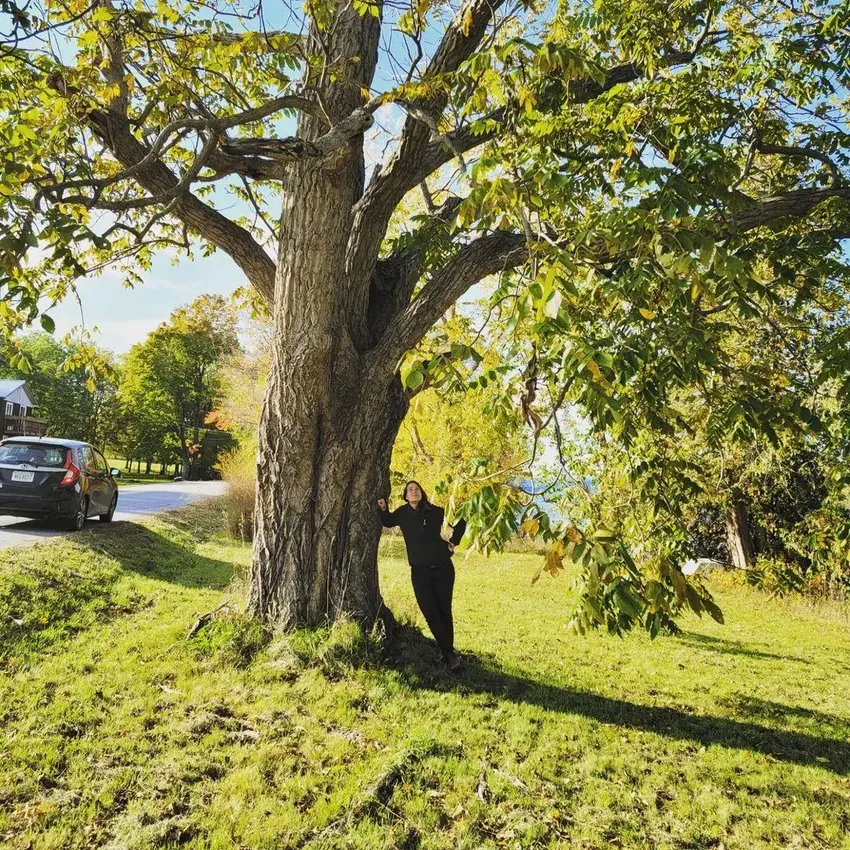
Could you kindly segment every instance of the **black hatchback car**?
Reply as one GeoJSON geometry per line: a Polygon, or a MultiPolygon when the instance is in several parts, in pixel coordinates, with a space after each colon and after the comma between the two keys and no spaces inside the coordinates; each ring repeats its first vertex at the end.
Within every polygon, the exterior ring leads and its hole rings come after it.
{"type": "Polygon", "coordinates": [[[0,441],[0,515],[43,518],[61,520],[72,530],[81,530],[87,518],[97,515],[104,523],[112,520],[118,502],[118,489],[115,479],[121,475],[119,470],[109,468],[102,454],[92,446],[83,442],[50,438],[13,437],[0,441]]]}

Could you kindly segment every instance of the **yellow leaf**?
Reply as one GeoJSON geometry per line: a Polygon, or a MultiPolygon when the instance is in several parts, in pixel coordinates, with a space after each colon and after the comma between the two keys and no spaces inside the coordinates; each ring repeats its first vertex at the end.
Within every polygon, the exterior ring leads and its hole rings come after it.
{"type": "Polygon", "coordinates": [[[581,536],[578,530],[573,526],[571,526],[566,533],[567,538],[571,543],[576,544],[580,542],[581,536]]]}
{"type": "Polygon", "coordinates": [[[640,308],[639,311],[642,316],[648,321],[652,320],[656,317],[656,313],[646,308],[640,308]]]}
{"type": "Polygon", "coordinates": [[[97,43],[99,39],[99,33],[95,30],[88,30],[80,35],[77,40],[79,47],[89,47],[97,43]]]}
{"type": "Polygon", "coordinates": [[[368,101],[371,97],[371,95],[369,89],[365,87],[361,87],[360,91],[363,98],[368,101]]]}
{"type": "Polygon", "coordinates": [[[539,531],[540,524],[538,519],[534,518],[524,520],[519,529],[524,533],[532,536],[536,535],[539,531]]]}
{"type": "Polygon", "coordinates": [[[607,390],[610,389],[611,385],[609,381],[605,377],[595,360],[591,359],[587,364],[588,369],[592,375],[593,381],[602,387],[607,390]]]}
{"type": "Polygon", "coordinates": [[[546,553],[544,561],[544,569],[554,577],[563,569],[563,563],[564,545],[557,540],[546,553]]]}
{"type": "Polygon", "coordinates": [[[683,574],[677,569],[674,568],[670,570],[670,577],[679,603],[684,604],[687,598],[686,593],[686,581],[683,574]]]}
{"type": "Polygon", "coordinates": [[[468,37],[472,28],[473,20],[473,9],[470,4],[465,13],[461,25],[461,31],[464,36],[468,37]]]}

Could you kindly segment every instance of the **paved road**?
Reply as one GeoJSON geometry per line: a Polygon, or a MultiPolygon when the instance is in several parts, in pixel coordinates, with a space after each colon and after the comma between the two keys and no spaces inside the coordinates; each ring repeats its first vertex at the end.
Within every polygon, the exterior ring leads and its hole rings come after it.
{"type": "MultiPolygon", "coordinates": [[[[225,486],[222,482],[179,482],[120,487],[118,509],[114,517],[116,521],[134,521],[161,511],[177,508],[203,498],[220,495],[224,492],[225,486]]],[[[0,517],[0,548],[31,545],[44,539],[69,533],[39,521],[9,517],[0,517]]],[[[97,519],[88,521],[97,523],[97,519]]]]}

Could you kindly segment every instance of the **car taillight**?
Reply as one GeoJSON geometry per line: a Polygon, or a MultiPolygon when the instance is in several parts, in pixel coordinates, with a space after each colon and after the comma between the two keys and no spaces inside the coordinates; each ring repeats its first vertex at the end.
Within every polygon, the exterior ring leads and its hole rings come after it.
{"type": "Polygon", "coordinates": [[[66,470],[64,477],[60,482],[60,486],[64,485],[67,486],[75,484],[78,480],[80,476],[80,470],[72,461],[72,452],[68,451],[64,467],[66,470]]]}

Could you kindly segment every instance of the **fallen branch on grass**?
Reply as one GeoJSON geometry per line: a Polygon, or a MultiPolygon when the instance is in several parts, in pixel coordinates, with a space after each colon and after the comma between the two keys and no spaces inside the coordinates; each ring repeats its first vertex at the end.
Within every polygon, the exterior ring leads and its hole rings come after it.
{"type": "Polygon", "coordinates": [[[190,639],[194,636],[213,620],[217,613],[225,609],[231,610],[228,603],[224,603],[215,609],[200,616],[193,624],[186,636],[186,640],[190,639]]]}

